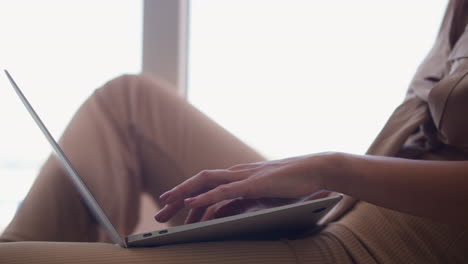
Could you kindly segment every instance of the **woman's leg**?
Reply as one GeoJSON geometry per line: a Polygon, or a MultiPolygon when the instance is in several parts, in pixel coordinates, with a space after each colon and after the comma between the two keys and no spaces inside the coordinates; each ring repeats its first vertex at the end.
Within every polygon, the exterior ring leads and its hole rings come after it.
{"type": "Polygon", "coordinates": [[[106,243],[48,242],[24,242],[0,243],[0,263],[19,264],[46,264],[60,264],[65,263],[74,264],[81,263],[104,264],[124,264],[133,263],[146,264],[168,263],[173,264],[179,263],[194,264],[200,263],[209,264],[255,263],[276,264],[294,264],[298,263],[294,254],[289,247],[280,241],[253,242],[228,241],[224,242],[197,243],[174,245],[161,247],[125,249],[106,243]]]}
{"type": "MultiPolygon", "coordinates": [[[[136,226],[140,192],[147,192],[156,199],[164,191],[203,169],[225,168],[235,164],[263,160],[261,156],[207,118],[162,84],[146,77],[124,76],[108,83],[85,102],[73,119],[60,140],[60,144],[121,235],[127,235],[136,226]]],[[[151,248],[123,249],[110,244],[97,243],[27,242],[0,243],[0,263],[179,263],[295,263],[299,262],[322,263],[351,263],[353,258],[346,248],[333,232],[325,230],[317,235],[298,240],[250,241],[198,243],[151,248]]],[[[53,241],[106,241],[104,234],[92,218],[56,159],[51,157],[46,163],[14,219],[0,239],[6,241],[42,240],[53,241]]],[[[181,223],[183,217],[179,217],[175,224],[181,223]]],[[[361,259],[370,256],[366,253],[361,259]]]]}
{"type": "MultiPolygon", "coordinates": [[[[158,203],[157,198],[160,194],[203,169],[224,168],[235,164],[263,160],[261,156],[202,114],[178,95],[164,83],[145,76],[122,76],[108,83],[94,93],[82,106],[73,118],[60,140],[60,145],[101,206],[121,235],[127,235],[133,230],[138,220],[140,196],[142,192],[148,192],[158,203]]],[[[0,239],[8,241],[106,241],[105,235],[90,214],[56,158],[52,156],[48,159],[13,220],[0,239]]],[[[172,224],[181,224],[184,216],[182,213],[172,224]]]]}

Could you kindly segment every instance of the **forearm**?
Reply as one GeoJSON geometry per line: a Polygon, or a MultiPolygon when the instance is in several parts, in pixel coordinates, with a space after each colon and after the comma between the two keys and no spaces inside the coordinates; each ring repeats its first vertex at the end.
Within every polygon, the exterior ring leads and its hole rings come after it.
{"type": "Polygon", "coordinates": [[[468,161],[423,161],[384,157],[352,155],[340,153],[336,155],[334,169],[325,176],[324,184],[327,189],[344,193],[364,201],[388,208],[448,223],[457,223],[464,224],[468,223],[468,161]]]}

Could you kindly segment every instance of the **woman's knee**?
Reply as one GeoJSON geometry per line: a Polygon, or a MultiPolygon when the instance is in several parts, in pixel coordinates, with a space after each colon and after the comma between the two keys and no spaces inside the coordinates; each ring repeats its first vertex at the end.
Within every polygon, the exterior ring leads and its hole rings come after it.
{"type": "Polygon", "coordinates": [[[166,98],[176,95],[175,90],[170,88],[172,88],[170,84],[160,79],[154,78],[144,74],[135,75],[125,74],[111,80],[95,91],[92,97],[96,99],[100,105],[102,105],[112,111],[114,111],[121,117],[125,117],[133,111],[140,109],[146,104],[157,104],[157,101],[166,101],[166,98]]]}
{"type": "Polygon", "coordinates": [[[109,81],[101,87],[97,89],[93,95],[94,97],[98,97],[99,102],[105,104],[114,106],[119,108],[126,104],[132,93],[139,93],[141,75],[133,75],[125,74],[127,75],[122,75],[109,81]]]}
{"type": "Polygon", "coordinates": [[[106,83],[105,85],[95,91],[99,94],[106,98],[115,99],[128,100],[135,97],[141,97],[145,98],[150,93],[163,93],[169,91],[175,90],[176,89],[171,89],[170,84],[160,79],[149,76],[145,74],[126,74],[115,78],[106,83]]]}

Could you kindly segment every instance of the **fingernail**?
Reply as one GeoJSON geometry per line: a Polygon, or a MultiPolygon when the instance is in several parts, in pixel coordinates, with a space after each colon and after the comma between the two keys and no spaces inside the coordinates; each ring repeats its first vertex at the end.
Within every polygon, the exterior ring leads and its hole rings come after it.
{"type": "Polygon", "coordinates": [[[160,222],[161,219],[160,218],[159,211],[154,217],[155,220],[159,222],[160,222]]]}
{"type": "Polygon", "coordinates": [[[185,204],[189,204],[193,202],[195,199],[196,198],[191,197],[193,198],[186,198],[184,201],[185,204]]]}
{"type": "Polygon", "coordinates": [[[167,220],[165,216],[163,215],[165,214],[159,214],[155,215],[154,219],[159,222],[162,223],[166,222],[167,220]]]}
{"type": "Polygon", "coordinates": [[[158,211],[154,217],[156,220],[160,220],[159,219],[161,215],[161,211],[162,210],[158,211]]]}
{"type": "Polygon", "coordinates": [[[164,209],[168,207],[167,206],[166,204],[163,208],[158,211],[154,217],[155,220],[159,222],[163,221],[164,220],[163,215],[164,217],[164,209]]]}
{"type": "Polygon", "coordinates": [[[158,198],[163,202],[165,202],[165,201],[169,195],[169,191],[164,193],[158,198]]]}

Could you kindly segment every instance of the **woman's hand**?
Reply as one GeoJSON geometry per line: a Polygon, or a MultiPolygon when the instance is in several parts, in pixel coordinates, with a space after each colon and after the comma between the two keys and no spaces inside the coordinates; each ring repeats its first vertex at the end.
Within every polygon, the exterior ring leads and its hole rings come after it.
{"type": "MultiPolygon", "coordinates": [[[[334,153],[324,153],[297,157],[280,160],[237,165],[224,170],[213,170],[203,171],[185,181],[171,190],[161,195],[160,199],[166,206],[158,212],[155,219],[161,222],[167,221],[184,206],[193,209],[189,215],[186,222],[193,222],[217,217],[215,213],[227,205],[232,206],[240,202],[225,201],[229,200],[245,199],[274,198],[284,198],[299,199],[310,195],[324,189],[324,175],[333,167],[334,153]],[[209,216],[204,218],[210,206],[215,209],[210,209],[209,216]],[[223,202],[217,206],[215,204],[223,202]]],[[[236,212],[240,213],[245,212],[245,208],[236,212]]]]}

